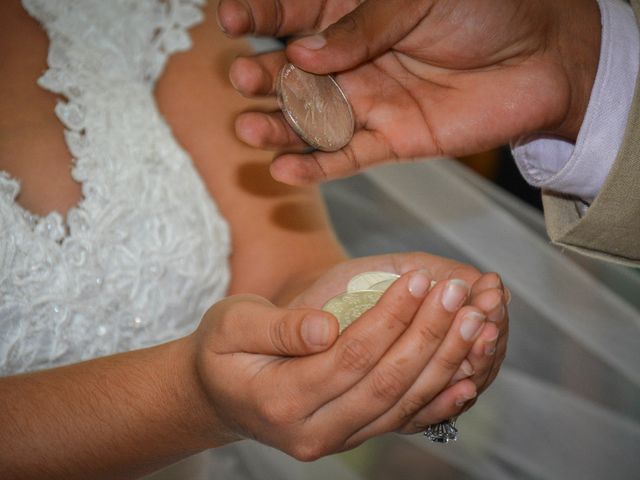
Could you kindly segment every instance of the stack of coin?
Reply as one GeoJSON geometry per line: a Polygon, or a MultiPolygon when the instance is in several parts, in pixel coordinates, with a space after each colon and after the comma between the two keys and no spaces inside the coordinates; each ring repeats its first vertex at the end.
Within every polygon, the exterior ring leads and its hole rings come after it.
{"type": "Polygon", "coordinates": [[[332,314],[338,319],[340,327],[340,333],[365,312],[374,306],[386,290],[400,275],[391,273],[374,271],[361,273],[353,277],[349,282],[347,286],[347,291],[336,296],[331,299],[324,305],[322,309],[332,314]]]}

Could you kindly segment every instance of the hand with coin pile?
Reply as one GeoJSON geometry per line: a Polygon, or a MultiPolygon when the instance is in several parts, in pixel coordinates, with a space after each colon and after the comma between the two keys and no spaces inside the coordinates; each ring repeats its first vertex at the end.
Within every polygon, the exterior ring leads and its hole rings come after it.
{"type": "Polygon", "coordinates": [[[470,266],[424,253],[384,255],[350,260],[334,267],[280,309],[259,296],[232,296],[210,308],[194,337],[205,343],[197,346],[197,366],[203,388],[215,408],[222,443],[249,436],[300,459],[309,460],[355,447],[371,437],[392,431],[415,433],[466,410],[496,375],[506,352],[508,293],[496,273],[482,274],[470,266]]]}
{"type": "Polygon", "coordinates": [[[230,36],[253,34],[292,38],[285,51],[240,58],[231,67],[231,82],[246,96],[275,95],[280,71],[287,62],[314,74],[333,74],[353,109],[354,131],[350,141],[336,151],[310,151],[282,113],[246,112],[236,119],[236,134],[249,145],[288,152],[277,157],[271,168],[273,177],[288,184],[303,184],[344,176],[377,163],[408,158],[445,155],[460,156],[486,151],[529,133],[542,132],[574,141],[584,118],[598,63],[600,16],[595,0],[578,0],[534,2],[523,0],[327,0],[266,2],[255,0],[221,0],[218,10],[219,25],[230,36]]]}

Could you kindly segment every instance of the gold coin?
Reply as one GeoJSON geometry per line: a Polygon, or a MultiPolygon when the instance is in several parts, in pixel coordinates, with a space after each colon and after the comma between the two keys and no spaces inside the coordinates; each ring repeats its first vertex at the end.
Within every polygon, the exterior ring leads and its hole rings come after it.
{"type": "Polygon", "coordinates": [[[375,305],[384,292],[380,291],[367,291],[348,292],[337,295],[328,301],[321,309],[334,315],[338,319],[340,327],[340,333],[364,313],[375,305]]]}
{"type": "MultiPolygon", "coordinates": [[[[371,271],[369,272],[365,272],[355,275],[349,282],[347,286],[347,292],[350,292],[366,290],[370,290],[372,286],[388,280],[392,283],[399,278],[399,275],[392,273],[380,271],[371,271]]],[[[378,290],[378,288],[373,290],[378,290]]]]}
{"type": "Polygon", "coordinates": [[[286,64],[282,69],[279,75],[276,86],[279,105],[288,123],[303,140],[313,147],[320,150],[330,152],[338,150],[347,144],[352,138],[355,126],[354,118],[351,107],[344,93],[332,76],[328,75],[317,75],[306,72],[290,64],[286,64]]]}

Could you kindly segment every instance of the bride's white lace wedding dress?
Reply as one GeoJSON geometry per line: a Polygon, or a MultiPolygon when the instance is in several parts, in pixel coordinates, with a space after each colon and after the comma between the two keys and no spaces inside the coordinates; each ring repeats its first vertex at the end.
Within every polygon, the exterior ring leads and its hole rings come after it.
{"type": "Polygon", "coordinates": [[[0,172],[0,376],[36,370],[160,343],[192,332],[207,307],[223,296],[228,284],[229,235],[227,227],[186,152],[179,146],[154,103],[153,87],[171,53],[191,47],[187,28],[201,20],[200,0],[23,0],[23,6],[46,28],[50,41],[47,70],[38,81],[40,86],[62,96],[56,107],[73,160],[72,177],[82,185],[83,200],[65,218],[54,212],[42,218],[32,214],[16,203],[20,181],[0,172]]]}

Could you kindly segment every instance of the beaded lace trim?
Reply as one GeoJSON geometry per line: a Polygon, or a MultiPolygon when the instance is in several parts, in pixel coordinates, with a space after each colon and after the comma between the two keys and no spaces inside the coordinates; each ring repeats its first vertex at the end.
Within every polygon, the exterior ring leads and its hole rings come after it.
{"type": "Polygon", "coordinates": [[[187,29],[202,20],[201,0],[23,0],[24,8],[44,25],[50,39],[47,71],[37,82],[44,88],[62,96],[55,110],[65,127],[65,139],[74,159],[72,177],[82,185],[83,200],[63,218],[57,211],[40,218],[17,205],[19,182],[0,171],[0,374],[9,374],[57,365],[154,344],[186,334],[194,328],[207,306],[224,295],[228,282],[229,233],[226,225],[185,151],[177,143],[155,104],[153,88],[171,53],[191,47],[187,29]]]}

